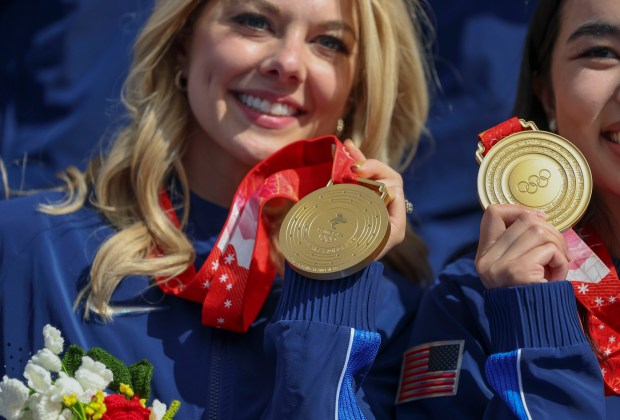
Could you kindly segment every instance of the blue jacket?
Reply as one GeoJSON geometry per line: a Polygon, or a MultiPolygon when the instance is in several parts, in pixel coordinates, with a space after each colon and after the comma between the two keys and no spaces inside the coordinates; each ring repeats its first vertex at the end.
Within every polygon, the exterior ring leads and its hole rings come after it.
{"type": "MultiPolygon", "coordinates": [[[[146,277],[134,276],[124,279],[111,300],[118,306],[149,307],[151,311],[135,311],[117,315],[110,324],[83,320],[83,310],[72,308],[78,293],[86,284],[92,259],[102,242],[112,233],[112,229],[92,207],[86,207],[69,215],[51,216],[35,210],[40,203],[58,201],[62,196],[58,193],[44,193],[0,202],[0,374],[23,380],[23,369],[31,354],[43,347],[42,328],[48,322],[61,330],[66,342],[88,348],[100,346],[130,365],[146,358],[154,365],[152,396],[166,403],[178,398],[182,404],[178,419],[335,418],[392,417],[400,362],[420,297],[420,290],[410,282],[395,275],[383,276],[383,265],[375,262],[359,273],[340,280],[325,282],[309,280],[289,270],[283,282],[277,279],[259,316],[246,334],[242,334],[201,326],[201,305],[161,293],[146,277]]],[[[229,211],[193,197],[188,232],[198,254],[197,264],[201,265],[214,243],[229,211]]]]}
{"type": "Polygon", "coordinates": [[[417,388],[406,383],[407,373],[400,394],[401,402],[397,407],[398,418],[461,419],[543,418],[558,419],[583,419],[618,418],[620,411],[620,398],[616,396],[605,398],[600,368],[581,327],[572,285],[566,281],[490,290],[486,291],[476,273],[473,257],[467,257],[450,264],[429,289],[422,300],[410,341],[410,349],[428,343],[437,348],[437,343],[448,342],[461,349],[458,362],[449,367],[456,376],[455,384],[440,397],[436,391],[423,394],[418,391],[402,391],[417,388]]]}

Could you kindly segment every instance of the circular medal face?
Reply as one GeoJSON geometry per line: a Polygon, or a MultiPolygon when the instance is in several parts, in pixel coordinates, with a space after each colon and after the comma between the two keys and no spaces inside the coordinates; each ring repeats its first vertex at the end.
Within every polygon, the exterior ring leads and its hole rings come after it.
{"type": "Polygon", "coordinates": [[[520,204],[539,210],[547,215],[549,222],[562,232],[570,228],[579,221],[588,206],[592,191],[591,173],[587,162],[579,150],[567,140],[555,134],[544,131],[533,130],[520,132],[506,137],[493,146],[481,162],[478,175],[478,194],[482,207],[486,209],[491,204],[520,204]]]}
{"type": "Polygon", "coordinates": [[[279,237],[281,250],[292,268],[309,278],[324,280],[329,280],[344,277],[360,270],[374,260],[382,250],[389,236],[390,230],[389,218],[386,206],[377,193],[368,188],[354,184],[336,184],[314,191],[295,204],[287,214],[282,224],[279,237]]]}

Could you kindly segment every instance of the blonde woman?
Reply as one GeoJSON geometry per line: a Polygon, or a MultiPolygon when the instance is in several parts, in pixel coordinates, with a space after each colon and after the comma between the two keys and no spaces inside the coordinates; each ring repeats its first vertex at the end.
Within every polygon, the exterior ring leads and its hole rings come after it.
{"type": "MultiPolygon", "coordinates": [[[[154,365],[153,396],[166,401],[181,399],[180,418],[326,418],[340,415],[391,416],[404,334],[417,306],[420,284],[428,273],[424,245],[407,230],[402,180],[397,171],[412,155],[424,126],[428,105],[424,43],[421,35],[422,11],[415,1],[377,0],[308,0],[292,2],[280,0],[160,0],[136,42],[134,63],[123,92],[130,119],[106,155],[93,161],[87,173],[67,171],[68,194],[44,193],[0,203],[0,293],[2,321],[0,375],[19,376],[31,350],[41,347],[38,331],[48,322],[61,329],[67,341],[86,347],[102,346],[129,364],[147,358],[154,365]],[[353,164],[345,169],[358,176],[383,182],[391,193],[388,208],[391,231],[384,253],[389,269],[376,261],[359,272],[328,282],[308,279],[285,267],[275,239],[281,214],[276,206],[251,214],[255,193],[272,180],[260,171],[278,155],[288,164],[292,142],[333,134],[352,139],[343,144],[353,164]]],[[[299,184],[326,176],[311,169],[299,184]]]]}

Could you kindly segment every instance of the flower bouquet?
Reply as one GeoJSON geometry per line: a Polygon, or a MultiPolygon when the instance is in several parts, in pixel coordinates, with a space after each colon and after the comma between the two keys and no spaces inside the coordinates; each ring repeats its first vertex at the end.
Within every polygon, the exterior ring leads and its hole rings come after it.
{"type": "Polygon", "coordinates": [[[150,383],[154,367],[146,360],[128,366],[101,348],[94,348],[87,351],[76,345],[69,346],[61,359],[59,355],[63,352],[64,340],[59,330],[47,324],[43,329],[45,347],[37,352],[27,363],[23,373],[28,385],[5,375],[0,383],[0,416],[10,420],[14,419],[53,420],[115,420],[119,419],[142,420],[165,420],[172,419],[181,405],[177,400],[173,401],[168,408],[158,400],[154,400],[150,408],[146,404],[150,398],[150,383]]]}

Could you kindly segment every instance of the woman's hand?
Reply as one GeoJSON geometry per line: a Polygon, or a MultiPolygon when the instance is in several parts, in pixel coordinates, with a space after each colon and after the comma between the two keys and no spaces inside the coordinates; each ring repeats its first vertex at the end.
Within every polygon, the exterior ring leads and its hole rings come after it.
{"type": "Polygon", "coordinates": [[[376,159],[366,159],[362,152],[357,148],[351,140],[345,140],[344,144],[346,148],[357,163],[353,169],[358,176],[364,178],[383,183],[387,188],[388,192],[387,208],[389,216],[389,221],[391,229],[389,238],[384,248],[377,258],[379,259],[395,246],[399,244],[404,240],[407,220],[406,215],[405,198],[403,188],[403,180],[401,175],[386,164],[376,159]]]}
{"type": "Polygon", "coordinates": [[[513,205],[491,205],[486,210],[481,222],[480,237],[476,258],[476,268],[485,288],[495,288],[546,282],[565,279],[569,267],[570,257],[564,238],[546,219],[543,214],[523,206],[513,205]]]}

